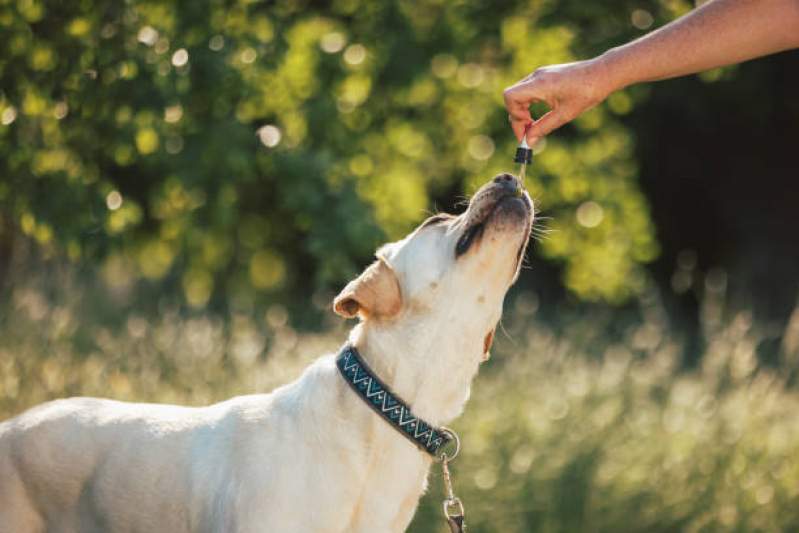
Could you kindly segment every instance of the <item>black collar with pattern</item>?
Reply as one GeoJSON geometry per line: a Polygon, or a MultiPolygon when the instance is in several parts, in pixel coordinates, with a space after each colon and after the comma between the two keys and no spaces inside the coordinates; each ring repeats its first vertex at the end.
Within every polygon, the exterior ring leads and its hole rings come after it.
{"type": "Polygon", "coordinates": [[[355,348],[347,342],[338,354],[336,364],[341,374],[353,390],[373,409],[385,420],[400,433],[413,442],[421,449],[434,456],[438,449],[450,442],[453,437],[448,431],[434,427],[412,414],[410,407],[400,398],[390,390],[388,386],[378,378],[363,360],[355,348]]]}

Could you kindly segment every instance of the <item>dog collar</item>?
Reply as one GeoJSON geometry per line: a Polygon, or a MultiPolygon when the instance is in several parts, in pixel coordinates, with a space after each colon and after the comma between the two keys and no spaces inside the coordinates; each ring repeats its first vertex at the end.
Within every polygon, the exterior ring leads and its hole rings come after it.
{"type": "Polygon", "coordinates": [[[336,363],[341,375],[362,400],[374,410],[396,430],[414,443],[421,449],[435,457],[437,451],[453,439],[453,435],[449,430],[437,428],[431,425],[412,414],[410,407],[399,397],[391,391],[385,383],[381,381],[363,360],[355,347],[347,342],[338,354],[336,363]]]}

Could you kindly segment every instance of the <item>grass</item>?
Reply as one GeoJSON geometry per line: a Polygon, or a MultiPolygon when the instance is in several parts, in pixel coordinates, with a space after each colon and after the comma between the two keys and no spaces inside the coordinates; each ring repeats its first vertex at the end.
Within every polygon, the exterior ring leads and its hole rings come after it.
{"type": "MultiPolygon", "coordinates": [[[[462,454],[452,465],[455,490],[465,503],[469,527],[480,532],[634,532],[797,531],[799,523],[799,393],[788,383],[799,357],[799,317],[784,332],[778,365],[763,365],[757,357],[757,345],[770,333],[745,311],[734,313],[724,307],[721,295],[709,296],[703,307],[704,354],[696,370],[680,370],[682,342],[679,332],[671,331],[656,297],[645,298],[635,319],[585,311],[547,326],[524,294],[509,304],[492,360],[483,367],[464,415],[453,424],[463,443],[462,454]]],[[[345,338],[345,326],[333,318],[320,334],[299,334],[292,329],[285,311],[277,306],[259,312],[244,304],[228,318],[204,313],[185,316],[165,300],[149,315],[130,313],[122,306],[114,312],[95,312],[96,301],[115,297],[64,272],[46,277],[26,276],[26,283],[8,284],[0,316],[0,420],[46,400],[64,396],[85,395],[186,404],[207,404],[233,395],[266,391],[296,376],[313,357],[336,349],[345,338]]],[[[440,507],[444,489],[438,469],[430,474],[430,488],[410,529],[414,533],[445,531],[440,507]]]]}

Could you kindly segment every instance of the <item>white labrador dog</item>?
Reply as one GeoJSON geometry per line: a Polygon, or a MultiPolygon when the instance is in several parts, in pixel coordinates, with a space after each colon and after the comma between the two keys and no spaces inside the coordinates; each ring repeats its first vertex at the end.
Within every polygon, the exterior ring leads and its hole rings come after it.
{"type": "MultiPolygon", "coordinates": [[[[295,381],[268,394],[241,396],[212,406],[197,408],[77,398],[48,402],[0,424],[0,533],[62,532],[402,532],[408,527],[425,486],[431,456],[418,449],[364,403],[338,372],[334,354],[319,358],[295,381]]],[[[379,377],[410,405],[415,415],[434,425],[445,424],[461,413],[480,362],[487,357],[506,291],[517,277],[533,221],[533,204],[515,177],[503,173],[479,190],[462,216],[436,215],[403,240],[381,247],[373,264],[335,299],[334,310],[345,317],[360,316],[362,322],[351,331],[350,341],[379,377]]]]}

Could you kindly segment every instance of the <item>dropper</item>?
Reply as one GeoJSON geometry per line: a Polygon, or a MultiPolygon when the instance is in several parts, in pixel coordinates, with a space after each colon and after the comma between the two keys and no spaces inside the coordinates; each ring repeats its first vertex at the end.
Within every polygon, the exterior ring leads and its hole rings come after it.
{"type": "Polygon", "coordinates": [[[520,171],[518,177],[521,185],[524,186],[524,182],[526,167],[532,160],[533,151],[527,143],[526,135],[525,136],[516,151],[514,162],[521,163],[520,171]]]}

